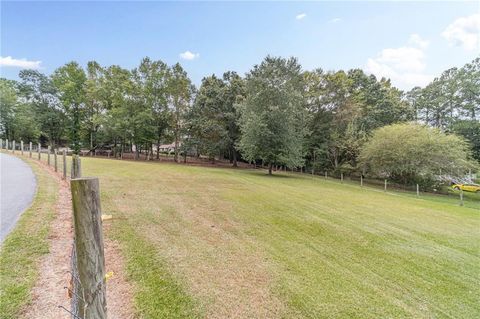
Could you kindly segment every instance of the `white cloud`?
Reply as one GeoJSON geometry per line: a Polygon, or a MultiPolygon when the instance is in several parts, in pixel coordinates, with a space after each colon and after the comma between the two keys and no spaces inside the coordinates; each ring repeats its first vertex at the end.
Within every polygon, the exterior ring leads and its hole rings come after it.
{"type": "Polygon", "coordinates": [[[305,13],[301,13],[297,15],[296,14],[296,19],[299,20],[305,19],[304,18],[308,15],[305,13]]]}
{"type": "Polygon", "coordinates": [[[417,46],[422,49],[426,49],[429,45],[429,41],[421,38],[421,36],[417,34],[411,34],[409,40],[409,44],[412,45],[417,46]]]}
{"type": "Polygon", "coordinates": [[[375,58],[369,58],[365,66],[365,72],[373,74],[379,78],[385,77],[391,79],[393,84],[403,89],[409,89],[415,86],[424,86],[432,80],[433,76],[425,73],[426,64],[425,61],[425,50],[427,49],[429,42],[423,39],[418,34],[412,34],[409,39],[409,46],[404,46],[397,48],[386,48],[379,52],[375,58]]]}
{"type": "Polygon", "coordinates": [[[40,69],[41,67],[41,61],[31,61],[24,59],[15,59],[10,56],[4,57],[0,57],[0,66],[3,67],[16,67],[26,69],[40,69]]]}
{"type": "Polygon", "coordinates": [[[459,18],[449,25],[447,27],[441,34],[452,46],[461,46],[465,49],[471,51],[469,50],[479,49],[480,39],[480,14],[472,14],[474,15],[459,18]]]}
{"type": "Polygon", "coordinates": [[[338,18],[334,18],[329,21],[332,23],[337,23],[341,21],[342,21],[342,19],[337,17],[338,18]]]}
{"type": "Polygon", "coordinates": [[[201,55],[198,53],[194,53],[188,50],[184,52],[179,54],[180,57],[185,60],[193,60],[199,57],[201,55]]]}

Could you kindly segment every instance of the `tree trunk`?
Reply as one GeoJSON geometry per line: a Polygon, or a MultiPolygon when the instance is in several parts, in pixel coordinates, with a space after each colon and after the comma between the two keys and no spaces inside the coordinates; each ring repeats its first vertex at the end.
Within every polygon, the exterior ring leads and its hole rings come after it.
{"type": "Polygon", "coordinates": [[[237,156],[236,151],[234,148],[232,153],[233,159],[233,167],[237,167],[238,166],[237,161],[237,156]]]}
{"type": "Polygon", "coordinates": [[[90,149],[93,149],[93,131],[91,131],[90,134],[90,149]]]}
{"type": "Polygon", "coordinates": [[[177,162],[178,162],[178,152],[179,154],[178,149],[179,141],[178,132],[178,128],[177,126],[175,133],[175,144],[174,157],[174,161],[177,162]]]}

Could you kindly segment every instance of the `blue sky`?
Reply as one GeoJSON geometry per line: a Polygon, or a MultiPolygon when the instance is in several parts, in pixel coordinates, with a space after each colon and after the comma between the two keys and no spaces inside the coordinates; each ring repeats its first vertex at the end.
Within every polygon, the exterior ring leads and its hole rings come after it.
{"type": "Polygon", "coordinates": [[[171,64],[180,61],[195,83],[199,84],[203,76],[214,73],[220,75],[227,70],[233,70],[243,74],[269,54],[279,56],[297,56],[305,69],[322,68],[328,70],[360,68],[377,75],[391,77],[394,84],[404,89],[425,84],[445,69],[462,65],[479,55],[480,12],[478,2],[9,2],[1,1],[1,51],[0,70],[3,77],[17,79],[19,70],[25,67],[39,68],[43,72],[49,74],[64,63],[74,60],[85,66],[88,61],[95,60],[104,65],[117,64],[130,69],[134,68],[145,55],[171,64]]]}

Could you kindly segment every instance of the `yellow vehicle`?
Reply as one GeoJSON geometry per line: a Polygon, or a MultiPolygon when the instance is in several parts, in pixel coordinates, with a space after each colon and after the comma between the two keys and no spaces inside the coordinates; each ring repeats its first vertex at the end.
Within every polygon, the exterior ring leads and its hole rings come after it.
{"type": "Polygon", "coordinates": [[[451,187],[455,190],[461,190],[471,192],[480,193],[480,185],[476,184],[455,184],[451,187]]]}

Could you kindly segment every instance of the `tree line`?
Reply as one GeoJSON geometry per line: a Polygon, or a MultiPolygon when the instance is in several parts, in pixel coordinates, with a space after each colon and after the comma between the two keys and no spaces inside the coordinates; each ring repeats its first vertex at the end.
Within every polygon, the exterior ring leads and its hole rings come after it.
{"type": "Polygon", "coordinates": [[[112,149],[116,155],[134,150],[136,158],[142,152],[159,159],[161,144],[174,143],[174,161],[181,161],[181,156],[204,156],[210,159],[229,159],[235,167],[238,160],[266,164],[271,172],[274,166],[303,167],[314,171],[327,170],[345,173],[357,172],[367,165],[360,155],[376,130],[392,124],[414,122],[437,128],[444,134],[457,134],[469,149],[465,156],[480,160],[480,57],[458,69],[454,68],[446,71],[424,88],[415,88],[408,92],[403,92],[392,85],[390,80],[365,74],[361,69],[330,71],[319,69],[304,71],[296,58],[267,57],[242,77],[231,70],[220,76],[212,75],[204,78],[197,89],[180,64],[169,65],[145,57],[135,69],[128,70],[116,65],[105,67],[94,61],[88,63],[85,69],[75,62],[66,63],[48,76],[34,70],[21,70],[18,81],[0,79],[1,101],[0,136],[12,140],[40,141],[53,147],[68,144],[76,154],[81,150],[112,149]]]}

